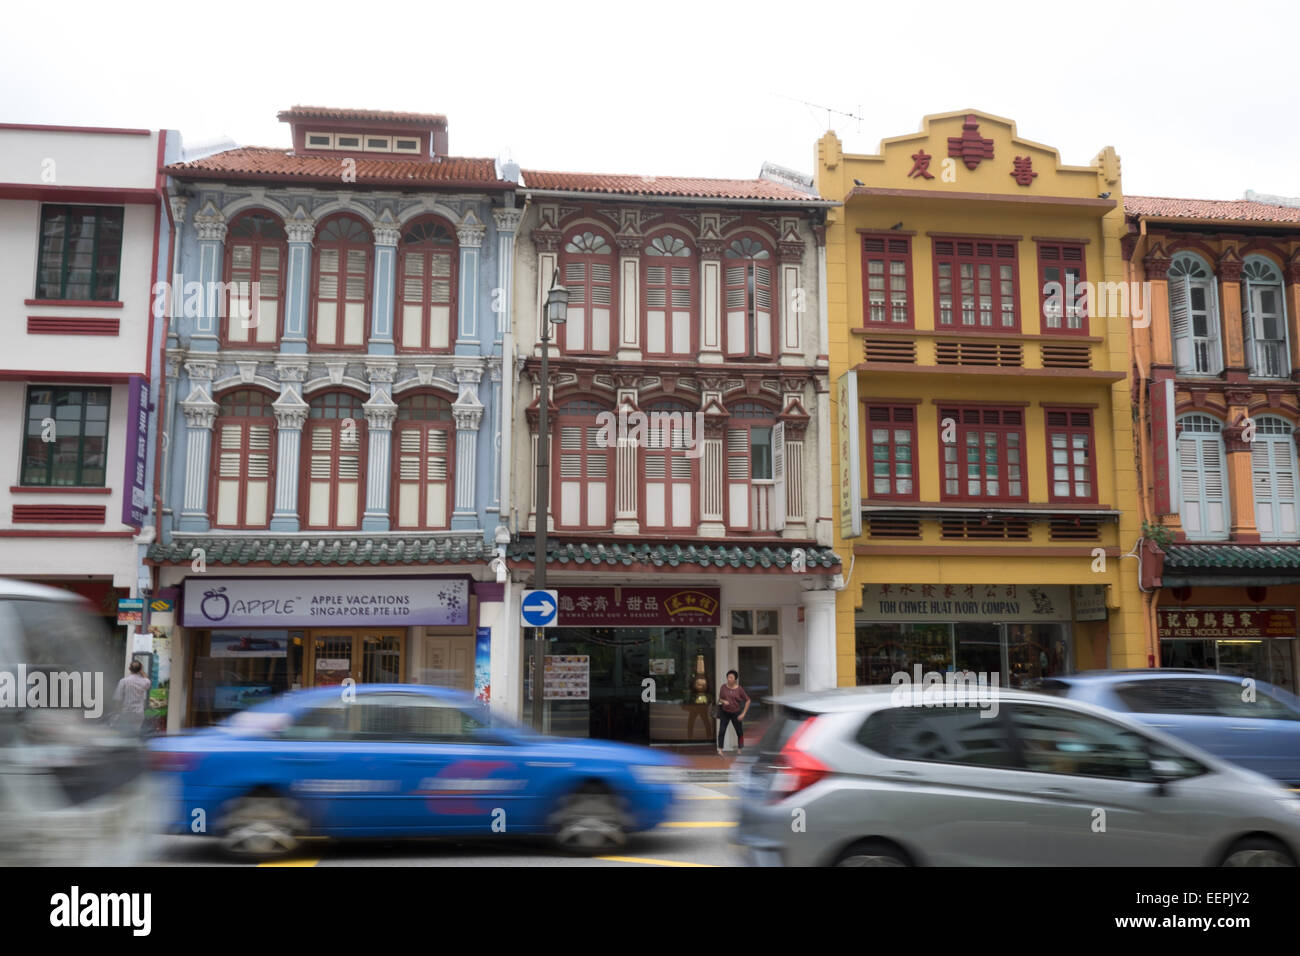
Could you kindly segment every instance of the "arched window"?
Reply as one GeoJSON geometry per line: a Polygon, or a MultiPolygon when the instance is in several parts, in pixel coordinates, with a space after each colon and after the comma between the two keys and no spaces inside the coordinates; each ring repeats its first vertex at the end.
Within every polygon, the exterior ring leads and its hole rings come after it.
{"type": "Polygon", "coordinates": [[[642,509],[644,529],[678,531],[694,529],[696,522],[695,479],[703,436],[696,433],[695,409],[682,402],[660,402],[646,409],[646,431],[641,469],[643,480],[642,509]]]}
{"type": "Polygon", "coordinates": [[[1287,420],[1274,416],[1262,416],[1256,420],[1256,432],[1250,445],[1253,489],[1256,523],[1261,539],[1267,541],[1293,540],[1297,538],[1296,500],[1297,496],[1297,458],[1293,426],[1287,420]]]}
{"type": "Polygon", "coordinates": [[[308,453],[303,477],[304,489],[305,528],[313,529],[354,529],[360,526],[364,498],[365,440],[366,423],[361,398],[347,392],[329,392],[311,399],[303,440],[308,453]]]}
{"type": "Polygon", "coordinates": [[[1290,375],[1287,323],[1282,277],[1275,264],[1261,256],[1250,256],[1243,263],[1241,290],[1244,339],[1251,372],[1253,377],[1284,378],[1290,375]]]}
{"type": "Polygon", "coordinates": [[[758,402],[740,402],[727,408],[730,416],[726,431],[725,452],[728,495],[727,523],[731,530],[765,531],[776,530],[780,523],[776,487],[783,465],[783,443],[774,410],[758,402]]]}
{"type": "Polygon", "coordinates": [[[287,255],[287,237],[281,221],[276,217],[263,211],[250,211],[239,215],[230,225],[227,235],[225,262],[226,295],[224,303],[223,344],[233,347],[273,347],[279,338],[282,319],[283,287],[283,270],[287,255]]]}
{"type": "Polygon", "coordinates": [[[684,239],[670,233],[665,233],[651,239],[644,249],[643,262],[644,346],[646,355],[680,357],[693,354],[695,350],[694,321],[694,258],[684,239]]]}
{"type": "Polygon", "coordinates": [[[373,238],[369,227],[358,218],[344,213],[326,219],[318,230],[316,238],[316,302],[313,344],[319,347],[335,349],[360,349],[364,347],[370,305],[371,269],[373,238]]]}
{"type": "Polygon", "coordinates": [[[454,461],[454,424],[451,405],[446,399],[430,394],[418,394],[399,401],[394,432],[394,527],[401,529],[441,530],[449,528],[454,499],[453,465],[454,461]]]}
{"type": "Polygon", "coordinates": [[[1190,540],[1206,540],[1227,538],[1229,531],[1226,466],[1221,423],[1205,415],[1191,414],[1179,419],[1177,445],[1179,485],[1179,512],[1184,531],[1190,540]]]}
{"type": "Polygon", "coordinates": [[[611,410],[594,401],[576,400],[559,405],[556,431],[558,452],[554,457],[554,498],[552,506],[557,529],[574,530],[602,530],[611,527],[614,499],[613,492],[615,429],[602,428],[601,414],[611,410]]]}
{"type": "Polygon", "coordinates": [[[275,423],[271,395],[258,389],[240,389],[220,395],[218,416],[215,423],[216,453],[213,457],[212,514],[214,527],[251,529],[268,528],[273,489],[274,433],[275,423]]]}
{"type": "Polygon", "coordinates": [[[453,345],[457,289],[457,248],[455,235],[447,225],[437,219],[422,219],[406,227],[402,235],[400,270],[401,280],[400,292],[401,310],[397,333],[397,347],[404,351],[449,351],[453,345]]]}
{"type": "Polygon", "coordinates": [[[612,246],[602,234],[584,230],[571,236],[564,246],[562,265],[563,281],[569,292],[568,308],[563,333],[563,351],[567,354],[609,354],[612,348],[614,305],[614,256],[612,246]]]}
{"type": "Polygon", "coordinates": [[[1200,258],[1190,253],[1179,253],[1174,256],[1168,271],[1169,308],[1176,366],[1179,373],[1200,374],[1218,374],[1222,369],[1217,293],[1212,272],[1200,258]]]}
{"type": "Polygon", "coordinates": [[[725,316],[724,352],[727,357],[743,359],[774,358],[774,273],[770,251],[754,238],[743,236],[731,242],[725,251],[725,316]]]}

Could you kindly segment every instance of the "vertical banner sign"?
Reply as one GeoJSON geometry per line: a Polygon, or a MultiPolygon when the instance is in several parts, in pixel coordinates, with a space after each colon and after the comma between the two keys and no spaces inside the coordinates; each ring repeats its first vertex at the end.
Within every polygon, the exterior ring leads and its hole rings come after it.
{"type": "Polygon", "coordinates": [[[491,629],[487,627],[478,627],[476,635],[474,673],[474,695],[476,701],[486,704],[490,702],[490,647],[491,629]]]}
{"type": "Polygon", "coordinates": [[[839,499],[841,538],[854,538],[861,535],[861,500],[857,373],[851,368],[839,378],[837,385],[838,409],[839,499]]]}
{"type": "Polygon", "coordinates": [[[147,504],[145,480],[147,464],[149,393],[147,381],[144,376],[132,376],[129,381],[127,427],[122,504],[122,523],[140,528],[144,523],[147,512],[147,504]]]}
{"type": "Polygon", "coordinates": [[[1174,404],[1174,382],[1172,378],[1161,382],[1152,382],[1149,387],[1149,398],[1151,413],[1151,431],[1153,450],[1153,477],[1155,512],[1160,515],[1172,514],[1175,510],[1172,499],[1172,477],[1175,467],[1173,458],[1175,445],[1174,426],[1172,411],[1174,404]]]}

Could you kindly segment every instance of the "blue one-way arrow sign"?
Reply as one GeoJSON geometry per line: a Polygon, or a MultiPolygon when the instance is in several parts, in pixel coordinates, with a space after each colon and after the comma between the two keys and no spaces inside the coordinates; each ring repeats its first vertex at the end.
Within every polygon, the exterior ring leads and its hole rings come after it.
{"type": "Polygon", "coordinates": [[[521,601],[521,611],[523,622],[526,626],[533,627],[548,628],[557,625],[558,595],[556,590],[526,590],[521,601]]]}

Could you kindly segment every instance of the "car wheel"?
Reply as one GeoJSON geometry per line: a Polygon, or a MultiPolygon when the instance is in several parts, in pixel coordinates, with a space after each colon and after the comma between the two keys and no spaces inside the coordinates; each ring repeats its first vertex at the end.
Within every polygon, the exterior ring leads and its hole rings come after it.
{"type": "Polygon", "coordinates": [[[221,849],[234,858],[248,860],[267,860],[285,856],[296,850],[306,825],[294,803],[282,797],[266,795],[245,796],[231,803],[219,823],[221,849]]]}
{"type": "Polygon", "coordinates": [[[1293,867],[1297,864],[1289,851],[1279,842],[1265,838],[1251,838],[1237,842],[1229,851],[1220,865],[1226,867],[1264,866],[1293,867]]]}
{"type": "Polygon", "coordinates": [[[842,854],[835,865],[848,867],[883,866],[901,867],[912,865],[901,852],[887,843],[875,842],[865,842],[852,846],[842,854]]]}
{"type": "Polygon", "coordinates": [[[592,855],[621,847],[627,840],[626,820],[620,800],[611,793],[603,789],[585,788],[564,798],[552,818],[555,843],[563,851],[577,854],[592,855]]]}

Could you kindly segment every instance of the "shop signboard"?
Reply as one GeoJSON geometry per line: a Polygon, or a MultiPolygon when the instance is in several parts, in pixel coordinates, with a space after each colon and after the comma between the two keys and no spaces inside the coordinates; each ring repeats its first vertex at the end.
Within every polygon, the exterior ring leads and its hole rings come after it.
{"type": "Polygon", "coordinates": [[[857,614],[858,620],[877,622],[1069,622],[1072,614],[1070,588],[1062,585],[974,585],[951,584],[865,584],[862,609],[857,614]]]}
{"type": "Polygon", "coordinates": [[[862,519],[859,429],[857,387],[857,372],[851,369],[840,377],[837,383],[838,426],[837,430],[839,477],[838,487],[841,537],[846,539],[860,537],[862,519]]]}
{"type": "Polygon", "coordinates": [[[1074,609],[1074,619],[1079,622],[1098,621],[1105,621],[1108,617],[1108,610],[1106,604],[1106,585],[1086,585],[1073,587],[1074,609]]]}
{"type": "Polygon", "coordinates": [[[417,626],[464,625],[468,624],[469,584],[467,579],[425,578],[275,578],[209,578],[201,575],[184,581],[183,622],[186,627],[221,628],[278,628],[312,626],[327,627],[351,625],[372,626],[417,626]]]}
{"type": "Polygon", "coordinates": [[[601,627],[653,627],[658,626],[715,628],[721,626],[720,603],[720,589],[716,587],[628,587],[562,587],[558,589],[558,626],[601,627]]]}
{"type": "Polygon", "coordinates": [[[140,598],[119,598],[117,602],[117,621],[118,625],[137,624],[143,624],[144,599],[140,598]]]}
{"type": "Polygon", "coordinates": [[[1293,638],[1297,636],[1296,613],[1294,609],[1278,608],[1180,608],[1162,609],[1158,611],[1158,631],[1160,639],[1223,640],[1279,638],[1293,638]]]}

